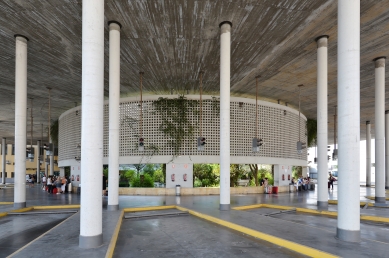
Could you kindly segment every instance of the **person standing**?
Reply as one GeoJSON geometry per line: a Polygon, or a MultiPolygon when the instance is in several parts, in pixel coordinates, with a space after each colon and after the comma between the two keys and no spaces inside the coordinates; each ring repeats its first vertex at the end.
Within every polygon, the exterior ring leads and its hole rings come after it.
{"type": "Polygon", "coordinates": [[[49,176],[46,183],[48,188],[48,192],[49,194],[52,193],[52,178],[53,177],[49,176]]]}
{"type": "Polygon", "coordinates": [[[46,183],[47,179],[45,173],[42,178],[42,183],[43,185],[42,190],[46,190],[46,185],[47,181],[46,183]]]}
{"type": "Polygon", "coordinates": [[[330,172],[329,175],[328,184],[328,188],[329,190],[331,185],[331,190],[333,190],[333,185],[335,180],[336,182],[335,176],[334,178],[330,172]]]}
{"type": "Polygon", "coordinates": [[[61,193],[65,193],[65,192],[67,181],[65,177],[62,177],[61,182],[61,193]]]}

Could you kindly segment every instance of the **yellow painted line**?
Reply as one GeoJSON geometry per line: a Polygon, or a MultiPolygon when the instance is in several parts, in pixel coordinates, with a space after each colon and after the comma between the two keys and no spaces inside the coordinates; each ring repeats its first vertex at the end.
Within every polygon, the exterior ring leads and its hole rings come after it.
{"type": "MultiPolygon", "coordinates": [[[[304,208],[294,207],[288,206],[284,206],[268,204],[258,204],[256,205],[244,206],[232,208],[235,210],[239,210],[252,209],[265,207],[266,208],[270,208],[279,209],[283,210],[296,209],[296,212],[311,213],[311,214],[322,215],[337,217],[338,213],[334,211],[316,210],[304,208]]],[[[360,218],[362,220],[377,222],[389,223],[389,218],[385,217],[361,215],[360,218]]],[[[369,206],[374,206],[374,204],[368,202],[369,206]]]]}
{"type": "Polygon", "coordinates": [[[288,210],[293,209],[296,207],[286,206],[277,205],[269,204],[262,204],[262,207],[267,208],[279,209],[284,210],[288,210]]]}
{"type": "Polygon", "coordinates": [[[13,202],[0,202],[0,205],[4,205],[13,204],[13,202]]]}
{"type": "Polygon", "coordinates": [[[113,234],[109,245],[106,253],[105,258],[112,258],[113,256],[116,245],[116,244],[118,237],[118,236],[121,226],[124,214],[124,211],[122,210],[118,221],[117,223],[113,234]]]}
{"type": "Polygon", "coordinates": [[[377,222],[389,223],[389,218],[385,217],[369,216],[365,215],[361,215],[360,218],[363,220],[365,220],[377,222]]]}
{"type": "Polygon", "coordinates": [[[145,211],[160,210],[171,209],[175,209],[176,207],[175,205],[172,205],[168,206],[154,206],[144,207],[128,208],[124,208],[123,211],[126,212],[140,212],[145,211]]]}
{"type": "Polygon", "coordinates": [[[39,210],[56,209],[79,209],[80,207],[80,205],[56,205],[54,206],[33,206],[33,209],[35,210],[39,210]]]}
{"type": "Polygon", "coordinates": [[[4,213],[0,213],[0,217],[8,216],[6,215],[9,213],[5,212],[2,212],[4,213]]]}
{"type": "Polygon", "coordinates": [[[231,208],[234,210],[242,210],[253,209],[260,208],[264,205],[260,204],[256,204],[254,205],[242,206],[231,208]]]}
{"type": "Polygon", "coordinates": [[[73,216],[76,214],[74,214],[72,215],[54,227],[50,229],[41,235],[30,242],[13,253],[6,257],[8,258],[12,257],[17,254],[21,251],[26,248],[30,245],[44,236],[51,231],[55,230],[58,227],[64,223],[68,220],[73,216]]]}
{"type": "Polygon", "coordinates": [[[33,210],[33,207],[25,207],[27,208],[23,208],[15,210],[9,211],[12,212],[27,212],[33,210]]]}
{"type": "MultiPolygon", "coordinates": [[[[360,201],[360,206],[365,206],[367,203],[369,207],[374,207],[374,203],[366,202],[362,201],[361,203],[360,201]]],[[[338,201],[336,200],[329,200],[328,203],[331,204],[337,205],[338,203],[338,201]]]]}
{"type": "MultiPolygon", "coordinates": [[[[366,196],[364,197],[371,200],[375,200],[375,197],[373,196],[366,196]]],[[[389,197],[384,198],[387,200],[389,200],[389,197]]]]}
{"type": "Polygon", "coordinates": [[[193,215],[206,220],[220,225],[237,231],[260,239],[271,243],[305,255],[311,257],[324,257],[322,258],[331,257],[339,257],[304,245],[303,245],[270,235],[253,230],[233,223],[229,222],[210,216],[191,210],[177,206],[176,208],[182,211],[186,211],[193,215]]]}

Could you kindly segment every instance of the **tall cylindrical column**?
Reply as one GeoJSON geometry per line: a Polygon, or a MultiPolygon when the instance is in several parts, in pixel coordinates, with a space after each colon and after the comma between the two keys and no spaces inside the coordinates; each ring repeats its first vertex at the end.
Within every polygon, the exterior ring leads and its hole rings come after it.
{"type": "Polygon", "coordinates": [[[371,185],[371,126],[370,121],[366,121],[366,187],[370,187],[371,185]]]}
{"type": "Polygon", "coordinates": [[[109,172],[108,179],[109,185],[108,206],[108,210],[118,210],[119,208],[118,196],[119,174],[119,143],[120,121],[119,115],[120,95],[120,31],[121,27],[120,23],[111,20],[109,23],[109,172]]]}
{"type": "Polygon", "coordinates": [[[230,77],[231,35],[232,22],[224,21],[219,26],[221,31],[220,42],[220,210],[230,210],[230,77]]]}
{"type": "Polygon", "coordinates": [[[40,152],[41,142],[39,139],[37,142],[37,152],[36,150],[35,155],[37,162],[37,169],[36,171],[37,183],[40,183],[40,162],[39,157],[40,159],[40,152]]]}
{"type": "Polygon", "coordinates": [[[360,241],[360,203],[359,199],[360,179],[360,0],[338,0],[338,80],[338,143],[338,206],[337,237],[345,241],[356,242],[360,241]]]}
{"type": "Polygon", "coordinates": [[[19,208],[26,207],[26,142],[27,134],[26,136],[27,114],[27,44],[28,38],[21,35],[15,35],[16,43],[16,52],[15,57],[16,61],[15,66],[15,154],[14,161],[15,159],[14,198],[14,207],[19,208]]]}
{"type": "Polygon", "coordinates": [[[386,177],[385,182],[385,189],[389,189],[389,110],[386,110],[385,113],[385,171],[386,177]]]}
{"type": "Polygon", "coordinates": [[[51,155],[49,155],[50,165],[50,170],[49,168],[50,172],[50,175],[54,175],[54,146],[53,144],[53,149],[51,155]]]}
{"type": "Polygon", "coordinates": [[[322,209],[328,208],[328,192],[327,188],[328,176],[327,144],[328,138],[328,110],[327,106],[328,98],[327,100],[328,88],[328,35],[324,35],[316,38],[317,46],[317,155],[318,183],[317,206],[322,209]]]}
{"type": "Polygon", "coordinates": [[[45,173],[45,175],[49,176],[47,175],[49,175],[48,170],[48,166],[46,160],[47,156],[45,155],[46,151],[44,151],[43,154],[43,161],[45,173]]]}
{"type": "Polygon", "coordinates": [[[103,123],[104,91],[104,0],[84,0],[82,3],[82,110],[81,133],[81,179],[82,189],[80,215],[80,229],[79,246],[82,248],[93,248],[101,245],[103,241],[102,228],[102,194],[103,146],[103,123]]]}
{"type": "Polygon", "coordinates": [[[6,143],[6,138],[2,138],[2,184],[5,184],[6,182],[6,146],[7,148],[6,143]]]}
{"type": "Polygon", "coordinates": [[[385,131],[385,66],[385,57],[378,57],[373,60],[375,64],[375,203],[386,203],[385,194],[385,131]]]}

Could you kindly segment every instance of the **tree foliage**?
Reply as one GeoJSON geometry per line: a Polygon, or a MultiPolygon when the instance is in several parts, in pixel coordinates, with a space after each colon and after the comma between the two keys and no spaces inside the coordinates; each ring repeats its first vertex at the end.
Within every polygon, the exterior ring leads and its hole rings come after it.
{"type": "Polygon", "coordinates": [[[58,140],[59,124],[59,120],[57,120],[59,119],[55,120],[51,123],[50,128],[50,135],[51,139],[54,144],[54,145],[58,146],[58,140]]]}
{"type": "Polygon", "coordinates": [[[317,120],[308,118],[306,123],[307,125],[307,146],[310,147],[317,143],[315,141],[315,140],[317,137],[317,120]]]}
{"type": "Polygon", "coordinates": [[[241,164],[231,164],[230,167],[230,186],[232,187],[237,186],[239,178],[240,179],[249,179],[249,170],[247,165],[241,164]]]}
{"type": "Polygon", "coordinates": [[[194,164],[193,166],[194,186],[197,187],[204,187],[215,186],[219,185],[220,179],[220,165],[218,164],[194,164]]]}
{"type": "Polygon", "coordinates": [[[141,177],[142,176],[137,176],[132,179],[131,182],[131,187],[154,187],[154,182],[152,177],[148,174],[144,174],[143,177],[143,181],[141,177]]]}

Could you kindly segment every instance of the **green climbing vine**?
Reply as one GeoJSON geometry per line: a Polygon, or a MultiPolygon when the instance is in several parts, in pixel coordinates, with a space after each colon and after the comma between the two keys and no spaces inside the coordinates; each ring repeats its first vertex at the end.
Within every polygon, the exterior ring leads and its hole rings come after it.
{"type": "Polygon", "coordinates": [[[317,120],[308,118],[306,123],[307,137],[307,145],[308,147],[312,147],[315,143],[315,140],[317,136],[317,120]]]}
{"type": "Polygon", "coordinates": [[[160,98],[152,103],[156,114],[157,112],[162,121],[158,129],[165,134],[164,135],[170,138],[168,144],[173,150],[174,156],[179,155],[180,151],[185,140],[188,139],[193,138],[196,127],[191,123],[190,114],[194,112],[197,116],[198,110],[198,100],[188,100],[185,96],[181,95],[179,97],[171,99],[167,98],[160,98]]]}

